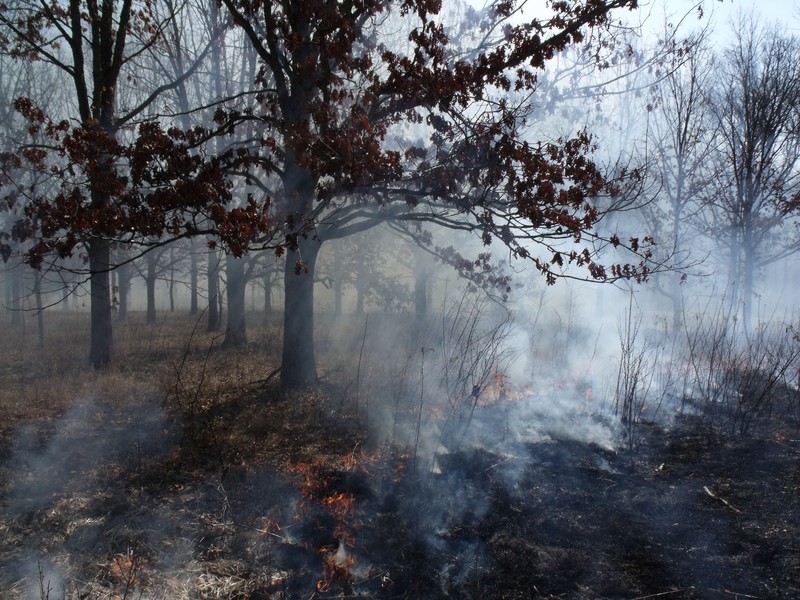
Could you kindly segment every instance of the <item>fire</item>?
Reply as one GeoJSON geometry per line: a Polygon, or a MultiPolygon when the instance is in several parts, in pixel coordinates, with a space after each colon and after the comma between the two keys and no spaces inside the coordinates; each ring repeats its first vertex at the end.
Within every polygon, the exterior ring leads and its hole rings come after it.
{"type": "Polygon", "coordinates": [[[522,389],[517,386],[512,385],[507,379],[506,374],[502,371],[496,370],[493,379],[489,382],[481,392],[479,405],[484,406],[491,406],[499,403],[520,401],[535,395],[535,392],[531,389],[522,389]]]}
{"type": "Polygon", "coordinates": [[[327,506],[335,518],[342,520],[350,519],[354,516],[355,498],[352,494],[346,493],[334,493],[322,499],[322,503],[327,506]]]}
{"type": "Polygon", "coordinates": [[[112,559],[109,571],[113,583],[114,591],[114,598],[118,599],[126,597],[133,593],[135,589],[140,588],[145,582],[145,576],[144,572],[145,564],[133,549],[127,551],[127,553],[115,555],[112,559]]]}
{"type": "Polygon", "coordinates": [[[263,540],[269,536],[277,537],[283,539],[283,530],[276,518],[268,517],[265,521],[259,533],[259,539],[263,540]]]}
{"type": "Polygon", "coordinates": [[[322,576],[316,584],[318,591],[326,591],[336,584],[344,590],[350,589],[354,582],[354,577],[350,569],[357,563],[352,551],[355,547],[356,515],[356,497],[351,493],[335,489],[341,473],[365,467],[352,456],[342,461],[342,468],[338,469],[328,462],[318,459],[310,463],[293,464],[289,467],[291,471],[302,476],[303,480],[300,486],[302,501],[299,505],[295,519],[300,520],[311,507],[322,509],[332,518],[334,525],[332,534],[334,541],[322,547],[319,551],[322,557],[322,576]]]}
{"type": "Polygon", "coordinates": [[[355,581],[351,571],[352,567],[356,564],[356,560],[348,549],[345,541],[340,539],[336,547],[332,546],[326,546],[320,549],[323,559],[323,577],[317,582],[316,586],[319,591],[324,591],[330,589],[333,585],[338,584],[345,589],[349,589],[355,581]]]}

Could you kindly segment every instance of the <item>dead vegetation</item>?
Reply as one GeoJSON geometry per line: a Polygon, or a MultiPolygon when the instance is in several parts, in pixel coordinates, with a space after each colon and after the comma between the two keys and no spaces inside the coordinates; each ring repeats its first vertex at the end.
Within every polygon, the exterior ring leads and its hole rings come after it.
{"type": "MultiPolygon", "coordinates": [[[[745,432],[701,411],[686,411],[669,430],[646,419],[647,409],[627,413],[636,420],[635,436],[624,438],[611,409],[585,391],[585,381],[543,380],[523,394],[484,372],[478,390],[461,373],[478,359],[495,370],[505,357],[453,350],[460,335],[483,340],[478,329],[452,328],[451,346],[383,344],[390,318],[378,324],[358,319],[323,322],[319,341],[322,381],[316,391],[286,395],[270,380],[281,331],[275,322],[253,327],[247,348],[221,349],[218,338],[185,316],[148,328],[136,319],[118,328],[116,366],[98,375],[85,368],[81,316],[53,314],[46,351],[26,342],[22,330],[7,330],[11,351],[2,357],[1,436],[0,590],[4,599],[51,599],[476,598],[487,599],[530,598],[794,598],[800,596],[800,432],[784,409],[797,402],[797,391],[785,379],[770,397],[771,411],[745,432]],[[619,437],[615,447],[592,433],[601,429],[619,437]],[[558,423],[546,421],[564,407],[558,423]]],[[[634,377],[635,360],[620,371],[634,377]]]]}

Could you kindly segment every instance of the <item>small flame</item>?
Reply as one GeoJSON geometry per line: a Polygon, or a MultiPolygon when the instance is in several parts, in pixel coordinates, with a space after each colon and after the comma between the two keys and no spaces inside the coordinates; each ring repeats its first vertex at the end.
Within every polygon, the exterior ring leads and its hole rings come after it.
{"type": "Polygon", "coordinates": [[[333,585],[337,583],[346,588],[352,586],[354,579],[350,569],[356,564],[356,560],[347,549],[347,545],[344,540],[339,539],[335,551],[333,546],[323,547],[320,551],[323,556],[323,577],[317,582],[316,586],[319,591],[324,591],[330,589],[333,585]]]}
{"type": "Polygon", "coordinates": [[[259,539],[263,540],[269,536],[283,538],[283,530],[276,518],[268,517],[265,521],[259,533],[259,539]]]}
{"type": "MultiPolygon", "coordinates": [[[[322,592],[337,584],[343,589],[348,589],[353,585],[354,579],[351,569],[357,562],[349,548],[355,548],[356,512],[356,498],[352,493],[334,490],[339,472],[362,469],[367,472],[367,460],[358,461],[354,452],[336,465],[319,459],[309,463],[290,464],[290,470],[302,476],[303,480],[300,486],[301,499],[295,519],[301,520],[306,510],[312,505],[321,507],[329,513],[335,522],[333,534],[336,542],[319,549],[322,556],[322,577],[317,583],[317,589],[322,592]]],[[[359,453],[358,458],[364,458],[364,454],[359,453]]]]}

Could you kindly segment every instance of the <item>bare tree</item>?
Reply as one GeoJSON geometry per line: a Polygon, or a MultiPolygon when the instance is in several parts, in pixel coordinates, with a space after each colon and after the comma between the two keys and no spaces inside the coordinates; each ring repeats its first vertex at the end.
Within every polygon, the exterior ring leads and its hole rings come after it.
{"type": "Polygon", "coordinates": [[[674,270],[657,275],[658,290],[670,298],[673,310],[673,331],[680,331],[683,315],[683,295],[681,286],[686,274],[684,270],[691,261],[686,242],[693,222],[702,208],[704,198],[711,181],[709,164],[714,150],[714,123],[710,120],[708,99],[714,68],[713,56],[708,46],[707,31],[702,31],[686,39],[680,51],[674,55],[674,62],[667,77],[658,84],[654,114],[650,131],[653,170],[658,180],[658,194],[655,201],[646,206],[646,217],[655,231],[654,237],[664,244],[674,263],[674,270]],[[667,286],[662,284],[664,278],[668,278],[667,286]]]}
{"type": "Polygon", "coordinates": [[[753,16],[742,15],[738,21],[733,44],[723,52],[712,101],[721,151],[716,192],[712,199],[714,210],[710,223],[729,254],[729,280],[731,300],[736,307],[741,302],[742,317],[747,330],[751,324],[757,270],[800,250],[800,240],[795,229],[788,226],[790,220],[800,215],[800,199],[798,195],[800,154],[800,42],[798,38],[764,26],[753,16]]]}

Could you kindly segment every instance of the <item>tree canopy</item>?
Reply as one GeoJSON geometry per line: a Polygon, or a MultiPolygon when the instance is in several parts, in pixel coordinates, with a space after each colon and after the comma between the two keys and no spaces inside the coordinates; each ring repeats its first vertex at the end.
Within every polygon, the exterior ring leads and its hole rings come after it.
{"type": "MultiPolygon", "coordinates": [[[[638,240],[599,235],[596,225],[637,174],[620,168],[611,177],[592,160],[593,141],[584,130],[558,139],[539,139],[530,133],[539,75],[553,57],[573,44],[602,49],[614,41],[613,12],[637,8],[635,0],[551,2],[544,16],[520,20],[520,2],[500,1],[480,13],[463,6],[458,28],[439,0],[279,0],[257,3],[246,0],[222,0],[218,29],[207,28],[205,41],[186,53],[184,72],[142,89],[132,85],[147,56],[168,43],[177,10],[159,2],[71,0],[66,6],[17,3],[0,11],[3,50],[19,60],[45,60],[66,74],[73,84],[75,112],[51,115],[31,98],[18,98],[16,108],[26,119],[31,133],[44,134],[49,141],[3,156],[7,203],[24,203],[24,214],[9,233],[16,242],[34,241],[25,248],[27,259],[36,268],[46,259],[70,256],[80,244],[90,249],[89,274],[106,282],[111,263],[107,247],[116,243],[146,247],[184,236],[212,235],[234,256],[265,247],[286,255],[283,384],[297,388],[316,381],[313,346],[313,271],[321,242],[352,235],[389,220],[424,239],[426,228],[441,227],[477,233],[483,244],[504,243],[514,256],[528,260],[551,282],[577,266],[595,280],[647,276],[647,254],[638,240]],[[241,34],[244,54],[256,53],[252,80],[211,101],[187,98],[185,82],[196,75],[201,64],[211,71],[219,66],[207,59],[232,30],[241,34]],[[182,94],[182,113],[213,114],[213,119],[189,128],[177,115],[144,110],[159,97],[177,90],[182,94]],[[598,258],[596,242],[640,251],[639,264],[606,264],[598,258]],[[20,174],[28,170],[46,172],[54,181],[54,193],[37,193],[20,174]],[[119,110],[121,90],[128,86],[127,109],[119,110]]],[[[463,270],[490,268],[485,253],[475,259],[455,259],[463,270]]]]}

